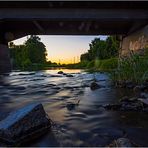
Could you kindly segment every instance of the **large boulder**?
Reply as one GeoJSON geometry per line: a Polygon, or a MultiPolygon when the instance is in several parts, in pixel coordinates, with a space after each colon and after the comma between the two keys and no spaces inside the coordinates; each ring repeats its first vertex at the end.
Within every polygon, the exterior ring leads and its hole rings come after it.
{"type": "Polygon", "coordinates": [[[31,104],[9,114],[5,119],[0,122],[0,139],[1,141],[11,145],[17,145],[24,142],[25,141],[31,140],[32,138],[37,137],[42,134],[46,131],[51,127],[51,124],[49,119],[46,114],[42,105],[43,104],[31,104]]]}

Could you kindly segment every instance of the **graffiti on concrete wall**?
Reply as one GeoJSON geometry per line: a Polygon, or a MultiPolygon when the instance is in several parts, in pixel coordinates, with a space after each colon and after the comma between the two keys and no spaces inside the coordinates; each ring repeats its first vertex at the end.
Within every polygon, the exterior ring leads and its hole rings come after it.
{"type": "Polygon", "coordinates": [[[140,37],[139,36],[138,40],[134,41],[130,41],[129,48],[131,50],[136,51],[140,49],[144,49],[148,44],[148,41],[144,35],[140,37]]]}

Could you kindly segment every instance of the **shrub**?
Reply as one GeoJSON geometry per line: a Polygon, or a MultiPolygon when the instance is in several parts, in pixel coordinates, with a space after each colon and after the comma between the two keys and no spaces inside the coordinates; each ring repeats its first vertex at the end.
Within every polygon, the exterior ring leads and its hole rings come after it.
{"type": "Polygon", "coordinates": [[[106,71],[110,71],[116,69],[118,65],[118,59],[116,58],[111,58],[109,59],[101,60],[100,67],[99,66],[100,70],[106,71]]]}
{"type": "Polygon", "coordinates": [[[86,68],[91,69],[95,67],[95,61],[93,60],[88,63],[86,68]]]}
{"type": "Polygon", "coordinates": [[[26,59],[23,61],[22,62],[22,69],[25,70],[30,68],[32,64],[30,60],[31,59],[26,58],[28,59],[26,59]]]}

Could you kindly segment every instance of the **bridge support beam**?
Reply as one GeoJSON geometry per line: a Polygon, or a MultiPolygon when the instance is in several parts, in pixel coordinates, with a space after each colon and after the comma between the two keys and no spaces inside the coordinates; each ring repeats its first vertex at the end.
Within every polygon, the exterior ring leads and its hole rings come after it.
{"type": "Polygon", "coordinates": [[[123,37],[121,45],[121,52],[120,54],[123,58],[125,55],[125,57],[129,56],[131,52],[141,54],[139,55],[143,55],[145,53],[145,49],[148,48],[148,25],[144,27],[143,28],[136,31],[125,37],[123,37]]]}
{"type": "Polygon", "coordinates": [[[0,42],[0,74],[5,73],[7,73],[11,71],[11,67],[10,56],[9,52],[8,43],[5,41],[1,39],[0,42]]]}

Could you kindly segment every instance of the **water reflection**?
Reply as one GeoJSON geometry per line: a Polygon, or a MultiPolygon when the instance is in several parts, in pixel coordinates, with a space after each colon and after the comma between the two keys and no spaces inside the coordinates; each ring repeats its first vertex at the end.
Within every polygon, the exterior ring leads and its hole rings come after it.
{"type": "Polygon", "coordinates": [[[33,102],[38,102],[43,104],[45,109],[47,113],[54,123],[52,130],[52,134],[49,130],[48,134],[32,142],[27,144],[27,146],[105,146],[109,143],[116,138],[121,137],[126,133],[130,136],[129,137],[141,144],[141,142],[134,134],[139,132],[143,139],[143,146],[147,146],[146,145],[148,139],[145,135],[148,128],[148,118],[147,114],[127,112],[119,112],[105,111],[103,108],[99,107],[103,104],[113,103],[118,100],[124,96],[134,96],[130,90],[121,89],[117,89],[112,87],[107,74],[103,73],[96,73],[95,76],[98,82],[102,87],[99,89],[92,91],[89,87],[94,77],[94,74],[90,74],[85,72],[81,70],[71,70],[63,69],[64,73],[68,73],[73,75],[75,77],[67,77],[61,74],[57,74],[58,70],[52,70],[33,72],[13,72],[8,76],[0,76],[0,113],[0,120],[2,119],[10,112],[33,102]],[[70,104],[77,104],[78,100],[80,100],[78,105],[72,109],[69,109],[68,104],[74,106],[70,104]],[[145,132],[142,134],[143,130],[145,132]]]}

